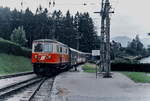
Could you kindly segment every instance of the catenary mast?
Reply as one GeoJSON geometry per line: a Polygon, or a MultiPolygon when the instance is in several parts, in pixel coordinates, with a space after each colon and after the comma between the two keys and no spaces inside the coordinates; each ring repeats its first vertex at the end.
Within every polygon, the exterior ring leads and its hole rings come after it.
{"type": "Polygon", "coordinates": [[[111,68],[110,57],[110,13],[114,13],[115,12],[111,11],[111,7],[110,2],[109,0],[102,0],[101,7],[101,11],[99,12],[94,12],[96,13],[100,13],[101,17],[101,36],[100,51],[100,58],[101,56],[100,60],[100,64],[101,62],[100,68],[102,68],[101,71],[102,69],[105,73],[104,72],[104,77],[111,77],[110,72],[111,68]]]}

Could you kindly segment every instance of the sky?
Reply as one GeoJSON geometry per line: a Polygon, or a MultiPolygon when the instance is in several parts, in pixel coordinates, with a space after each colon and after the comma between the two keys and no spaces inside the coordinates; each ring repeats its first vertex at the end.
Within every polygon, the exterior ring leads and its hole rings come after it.
{"type": "MultiPolygon", "coordinates": [[[[141,38],[150,37],[146,34],[150,32],[150,15],[149,10],[150,8],[149,3],[150,5],[150,0],[110,0],[112,5],[112,7],[115,12],[114,14],[111,14],[111,37],[122,36],[127,36],[131,38],[135,37],[136,34],[138,34],[141,38]]],[[[40,5],[44,8],[48,8],[49,12],[51,12],[55,10],[59,10],[59,9],[65,14],[67,10],[70,10],[71,14],[73,14],[74,15],[77,11],[82,12],[89,12],[94,21],[96,30],[97,30],[98,34],[100,34],[100,15],[98,14],[93,13],[93,12],[100,11],[101,5],[101,0],[55,0],[55,5],[54,7],[52,6],[49,7],[49,1],[52,1],[53,3],[53,0],[0,0],[0,6],[6,7],[6,6],[11,8],[12,9],[16,8],[20,10],[21,9],[25,10],[28,6],[34,13],[36,9],[40,5]],[[23,6],[21,6],[21,2],[23,2],[23,6]],[[86,3],[87,5],[85,6],[82,4],[86,3]]]]}

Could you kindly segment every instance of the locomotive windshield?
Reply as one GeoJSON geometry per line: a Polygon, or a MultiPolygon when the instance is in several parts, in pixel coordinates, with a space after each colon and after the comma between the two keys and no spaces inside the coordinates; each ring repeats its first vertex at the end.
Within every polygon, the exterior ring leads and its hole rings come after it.
{"type": "Polygon", "coordinates": [[[34,47],[32,48],[34,48],[34,52],[52,52],[52,44],[48,43],[34,43],[34,47]]]}

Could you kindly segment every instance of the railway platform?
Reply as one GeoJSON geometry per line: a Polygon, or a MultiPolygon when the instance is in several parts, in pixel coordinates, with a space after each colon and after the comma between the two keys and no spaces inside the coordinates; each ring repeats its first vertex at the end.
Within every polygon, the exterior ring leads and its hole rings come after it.
{"type": "Polygon", "coordinates": [[[150,84],[144,84],[136,83],[131,80],[127,77],[120,73],[116,72],[113,73],[112,78],[104,78],[101,76],[100,75],[97,79],[94,73],[87,73],[80,71],[78,72],[69,72],[63,73],[56,77],[55,81],[54,82],[52,90],[51,101],[150,101],[150,84]]]}

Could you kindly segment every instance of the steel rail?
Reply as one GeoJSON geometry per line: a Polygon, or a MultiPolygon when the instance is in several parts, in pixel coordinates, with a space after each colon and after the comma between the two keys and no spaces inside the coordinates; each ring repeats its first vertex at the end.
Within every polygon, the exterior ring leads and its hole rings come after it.
{"type": "MultiPolygon", "coordinates": [[[[38,87],[37,87],[29,98],[24,101],[34,101],[34,97],[38,91],[39,91],[41,87],[45,82],[48,78],[44,78],[46,79],[42,79],[44,80],[42,81],[41,82],[38,87]]],[[[49,88],[51,92],[52,90],[53,84],[55,77],[51,78],[52,82],[51,80],[51,85],[50,86],[52,87],[49,88]]],[[[45,101],[44,98],[43,100],[45,101]]],[[[50,93],[50,92],[49,91],[49,93],[50,93]]]]}
{"type": "Polygon", "coordinates": [[[32,94],[28,99],[28,100],[25,101],[31,101],[34,97],[37,92],[46,80],[48,78],[44,78],[38,86],[34,91],[32,94]]]}
{"type": "Polygon", "coordinates": [[[12,84],[7,86],[0,89],[0,99],[3,99],[7,96],[14,93],[15,92],[29,86],[39,82],[43,79],[41,78],[35,77],[33,78],[32,78],[28,80],[27,80],[17,83],[12,84]]]}
{"type": "Polygon", "coordinates": [[[0,76],[0,79],[12,78],[15,77],[27,75],[34,74],[34,72],[23,72],[14,74],[4,75],[0,76]]]}

